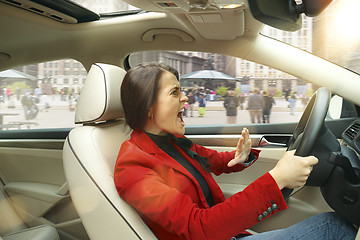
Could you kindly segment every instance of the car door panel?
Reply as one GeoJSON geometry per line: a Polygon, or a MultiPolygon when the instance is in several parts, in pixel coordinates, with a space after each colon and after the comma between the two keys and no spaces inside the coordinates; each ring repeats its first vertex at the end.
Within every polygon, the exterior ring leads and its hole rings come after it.
{"type": "MultiPolygon", "coordinates": [[[[73,206],[69,193],[63,168],[62,157],[62,147],[64,140],[59,137],[52,139],[41,139],[42,132],[39,136],[29,130],[27,137],[17,132],[9,139],[2,138],[0,141],[0,177],[4,185],[4,190],[7,200],[20,218],[29,227],[41,224],[49,224],[55,226],[63,239],[89,239],[83,227],[80,219],[73,206]]],[[[60,136],[64,135],[69,131],[65,130],[60,136]]],[[[48,131],[48,137],[51,136],[51,131],[48,131]]]]}
{"type": "Polygon", "coordinates": [[[12,205],[8,200],[8,196],[5,191],[4,188],[3,183],[0,183],[0,234],[4,234],[20,230],[26,228],[26,226],[23,221],[19,216],[14,209],[12,205]]]}
{"type": "Polygon", "coordinates": [[[18,148],[0,147],[0,157],[2,174],[2,178],[5,183],[16,182],[31,182],[44,183],[61,186],[65,181],[65,176],[62,170],[61,150],[40,149],[26,148],[18,148]]]}
{"type": "Polygon", "coordinates": [[[62,169],[61,150],[40,149],[11,147],[0,147],[0,156],[1,178],[5,185],[4,189],[10,197],[15,208],[23,219],[28,223],[35,219],[40,217],[66,196],[56,194],[59,188],[66,182],[64,174],[62,169]]]}

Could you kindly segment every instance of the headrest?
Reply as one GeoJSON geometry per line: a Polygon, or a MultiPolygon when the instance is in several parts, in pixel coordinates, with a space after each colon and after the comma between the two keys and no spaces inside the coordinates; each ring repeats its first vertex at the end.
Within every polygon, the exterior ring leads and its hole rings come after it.
{"type": "Polygon", "coordinates": [[[87,78],[81,90],[79,99],[76,106],[75,123],[93,123],[101,121],[112,120],[125,117],[121,101],[120,92],[121,84],[126,72],[126,71],[117,66],[107,64],[97,63],[92,65],[90,70],[88,73],[87,78]]]}

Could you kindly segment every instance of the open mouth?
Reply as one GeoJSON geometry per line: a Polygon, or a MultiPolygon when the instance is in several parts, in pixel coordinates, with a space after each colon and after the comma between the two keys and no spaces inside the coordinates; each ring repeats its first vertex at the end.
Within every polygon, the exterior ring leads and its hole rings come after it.
{"type": "Polygon", "coordinates": [[[180,120],[181,124],[184,125],[185,124],[183,119],[183,115],[184,109],[182,109],[178,112],[177,116],[180,120]]]}

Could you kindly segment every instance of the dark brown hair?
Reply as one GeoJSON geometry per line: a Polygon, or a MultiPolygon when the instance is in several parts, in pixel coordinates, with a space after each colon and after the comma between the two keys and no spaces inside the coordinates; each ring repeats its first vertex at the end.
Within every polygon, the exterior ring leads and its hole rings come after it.
{"type": "Polygon", "coordinates": [[[175,75],[179,81],[179,75],[178,71],[174,68],[170,66],[160,63],[152,63],[150,64],[137,66],[129,70],[125,76],[121,88],[121,98],[124,111],[125,115],[126,123],[133,129],[144,128],[148,115],[149,110],[156,100],[158,92],[158,83],[161,76],[164,72],[169,72],[175,75]]]}

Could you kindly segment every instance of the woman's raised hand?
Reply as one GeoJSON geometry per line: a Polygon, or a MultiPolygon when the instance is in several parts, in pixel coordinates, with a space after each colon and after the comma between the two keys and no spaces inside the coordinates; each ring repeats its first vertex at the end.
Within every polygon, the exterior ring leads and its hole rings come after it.
{"type": "Polygon", "coordinates": [[[237,164],[245,162],[247,160],[251,150],[251,147],[252,143],[250,138],[248,129],[243,127],[242,134],[240,137],[236,147],[236,151],[234,159],[228,162],[227,166],[230,167],[234,166],[237,164]]]}

